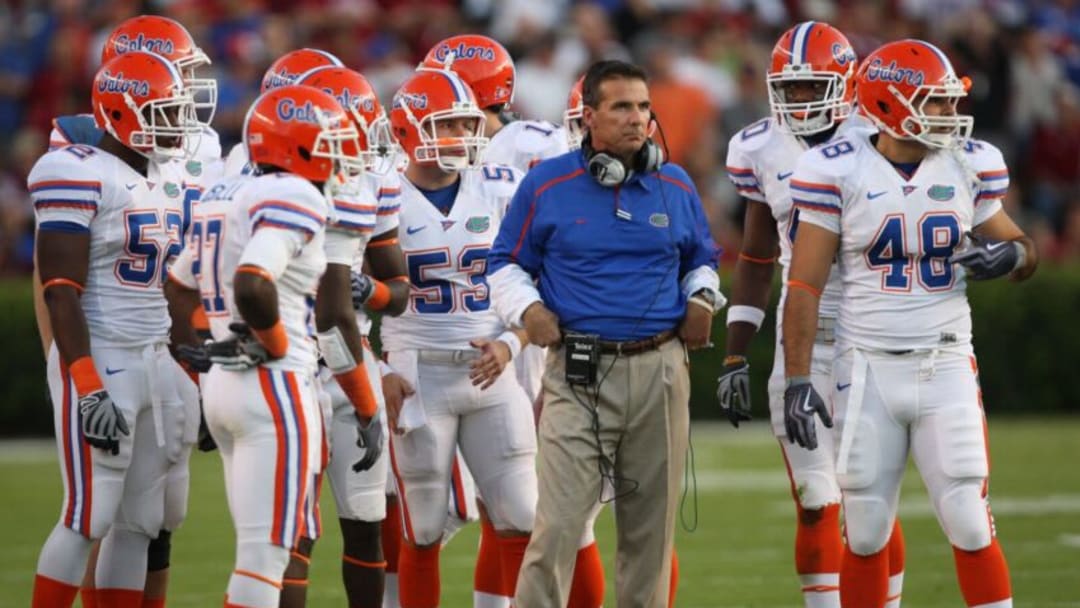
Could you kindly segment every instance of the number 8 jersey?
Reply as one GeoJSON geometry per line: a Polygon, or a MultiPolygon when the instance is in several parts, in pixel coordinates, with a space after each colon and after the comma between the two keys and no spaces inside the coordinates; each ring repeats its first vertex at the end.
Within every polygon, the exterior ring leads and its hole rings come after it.
{"type": "Polygon", "coordinates": [[[908,179],[873,147],[873,131],[856,130],[802,154],[789,184],[793,201],[800,212],[800,220],[839,234],[838,269],[841,277],[842,297],[836,334],[838,343],[868,349],[895,350],[920,349],[971,343],[971,322],[963,268],[946,262],[966,232],[998,213],[1010,179],[1000,151],[989,143],[969,139],[960,149],[930,152],[908,179]]]}
{"type": "Polygon", "coordinates": [[[407,266],[411,285],[407,310],[399,317],[384,317],[381,335],[385,351],[392,352],[407,349],[470,349],[469,341],[476,338],[494,338],[506,327],[491,306],[486,275],[488,253],[510,200],[521,180],[522,173],[514,168],[498,165],[484,165],[479,170],[461,171],[459,191],[449,215],[445,216],[407,179],[402,178],[399,235],[407,266]]]}
{"type": "Polygon", "coordinates": [[[48,152],[39,159],[28,176],[28,187],[34,207],[38,229],[90,234],[88,274],[81,301],[92,341],[127,347],[143,346],[167,339],[170,321],[161,288],[169,263],[180,253],[184,218],[185,189],[181,179],[173,177],[168,164],[161,166],[149,162],[149,179],[115,156],[93,146],[76,144],[48,152]]]}

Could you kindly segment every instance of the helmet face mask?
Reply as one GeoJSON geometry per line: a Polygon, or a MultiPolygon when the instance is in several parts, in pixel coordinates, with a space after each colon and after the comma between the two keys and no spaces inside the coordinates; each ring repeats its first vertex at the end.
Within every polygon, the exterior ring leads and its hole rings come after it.
{"type": "Polygon", "coordinates": [[[960,99],[967,95],[959,79],[956,85],[930,86],[918,87],[910,100],[905,98],[894,86],[892,90],[898,101],[908,109],[910,114],[902,121],[901,128],[907,137],[918,141],[931,148],[954,148],[970,137],[973,129],[973,116],[956,114],[956,108],[960,99]],[[947,107],[951,110],[947,114],[939,111],[927,113],[927,104],[947,107]]]}
{"type": "Polygon", "coordinates": [[[414,150],[414,159],[418,162],[436,162],[441,169],[448,171],[464,170],[478,167],[488,141],[483,135],[484,115],[480,110],[459,107],[448,111],[434,112],[424,117],[417,126],[422,144],[414,150]],[[455,121],[463,118],[471,119],[473,124],[468,135],[447,137],[438,135],[440,123],[455,121]]]}
{"type": "Polygon", "coordinates": [[[771,62],[766,78],[770,107],[780,129],[797,136],[809,136],[829,130],[849,116],[853,110],[854,91],[853,82],[858,59],[846,37],[838,30],[825,23],[807,21],[796,25],[782,35],[773,48],[771,62]],[[811,89],[815,95],[807,96],[801,93],[811,89]]]}
{"type": "Polygon", "coordinates": [[[139,117],[140,129],[130,133],[129,141],[132,148],[148,148],[152,150],[152,158],[156,161],[177,158],[190,158],[196,153],[200,140],[201,126],[196,113],[196,105],[190,91],[181,89],[168,98],[147,101],[140,108],[128,93],[124,93],[126,105],[139,117]]]}

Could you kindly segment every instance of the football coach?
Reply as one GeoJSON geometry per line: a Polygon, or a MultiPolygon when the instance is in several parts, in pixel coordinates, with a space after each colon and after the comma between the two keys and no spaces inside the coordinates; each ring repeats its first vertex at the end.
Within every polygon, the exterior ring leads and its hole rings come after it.
{"type": "Polygon", "coordinates": [[[657,607],[667,606],[675,520],[689,433],[689,379],[687,351],[708,345],[713,315],[721,304],[716,271],[717,250],[695,187],[682,167],[664,161],[661,147],[649,138],[655,122],[644,70],[622,61],[601,61],[589,67],[583,82],[584,124],[587,134],[580,149],[540,163],[527,174],[514,197],[487,260],[492,300],[500,315],[524,325],[531,343],[549,347],[543,381],[543,410],[539,424],[539,497],[535,524],[516,588],[517,608],[562,607],[567,603],[576,553],[587,520],[598,500],[614,500],[617,526],[616,593],[618,606],[657,607]]]}

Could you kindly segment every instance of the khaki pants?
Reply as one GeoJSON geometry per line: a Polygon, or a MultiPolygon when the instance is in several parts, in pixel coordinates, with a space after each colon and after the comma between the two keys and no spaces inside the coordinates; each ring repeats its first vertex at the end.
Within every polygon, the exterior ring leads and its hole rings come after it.
{"type": "Polygon", "coordinates": [[[667,605],[675,519],[684,468],[689,429],[689,375],[685,349],[677,338],[655,350],[629,356],[602,355],[599,368],[600,390],[596,399],[596,386],[570,388],[565,381],[565,349],[551,349],[544,378],[544,408],[539,427],[539,496],[535,525],[516,587],[516,608],[563,607],[567,604],[578,545],[584,526],[600,494],[601,478],[597,434],[604,454],[614,462],[617,498],[614,503],[617,530],[616,597],[619,608],[661,608],[667,605]],[[593,431],[594,406],[599,419],[599,431],[593,431]]]}

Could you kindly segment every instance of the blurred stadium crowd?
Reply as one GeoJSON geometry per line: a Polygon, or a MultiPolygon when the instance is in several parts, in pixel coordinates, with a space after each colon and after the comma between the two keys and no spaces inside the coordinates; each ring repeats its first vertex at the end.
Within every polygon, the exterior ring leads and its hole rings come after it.
{"type": "Polygon", "coordinates": [[[764,77],[773,41],[790,25],[806,18],[827,21],[846,33],[861,58],[887,40],[915,37],[936,42],[975,84],[961,111],[975,114],[975,135],[998,145],[1007,156],[1013,179],[1005,208],[1036,241],[1045,262],[1080,262],[1080,0],[221,0],[7,0],[0,3],[0,275],[30,273],[34,217],[25,186],[26,173],[45,150],[52,117],[89,111],[90,85],[105,37],[115,24],[140,13],[162,13],[183,23],[211,58],[220,93],[214,122],[225,150],[239,139],[243,114],[258,93],[261,77],[272,60],[291,49],[307,46],[328,50],[366,75],[386,102],[434,42],[454,33],[483,32],[503,42],[516,59],[519,89],[512,108],[524,117],[560,121],[568,90],[589,62],[602,58],[634,59],[648,68],[652,80],[649,88],[671,156],[692,174],[710,214],[715,237],[728,253],[737,252],[742,206],[722,168],[729,136],[769,110],[764,77]]]}

